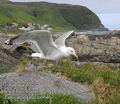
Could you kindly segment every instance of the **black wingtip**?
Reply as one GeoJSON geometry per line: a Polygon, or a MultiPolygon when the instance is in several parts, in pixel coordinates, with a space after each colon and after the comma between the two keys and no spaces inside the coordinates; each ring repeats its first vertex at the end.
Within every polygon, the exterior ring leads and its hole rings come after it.
{"type": "Polygon", "coordinates": [[[9,39],[8,39],[3,43],[6,45],[13,45],[12,41],[9,39]]]}

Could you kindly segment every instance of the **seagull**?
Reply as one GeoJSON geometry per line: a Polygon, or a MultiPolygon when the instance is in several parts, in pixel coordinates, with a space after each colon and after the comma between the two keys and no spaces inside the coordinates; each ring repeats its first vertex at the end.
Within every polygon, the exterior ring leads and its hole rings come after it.
{"type": "Polygon", "coordinates": [[[35,31],[31,31],[23,34],[24,35],[19,35],[11,39],[5,41],[5,44],[9,45],[13,45],[17,47],[21,45],[22,44],[26,43],[26,42],[30,44],[32,49],[36,52],[34,53],[32,53],[31,57],[42,58],[40,59],[51,60],[59,60],[64,57],[68,57],[72,55],[76,57],[78,60],[78,57],[75,51],[72,47],[67,47],[65,44],[66,39],[75,32],[73,31],[66,32],[54,41],[53,40],[51,32],[47,30],[33,30],[35,31]]]}

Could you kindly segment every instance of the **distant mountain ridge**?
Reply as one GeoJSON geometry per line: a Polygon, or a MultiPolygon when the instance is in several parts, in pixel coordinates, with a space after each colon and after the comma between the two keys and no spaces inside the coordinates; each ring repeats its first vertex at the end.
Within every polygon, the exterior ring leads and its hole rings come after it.
{"type": "MultiPolygon", "coordinates": [[[[100,20],[97,15],[87,8],[83,6],[74,5],[64,4],[59,4],[44,2],[31,2],[27,3],[13,2],[7,2],[3,4],[1,3],[0,6],[0,24],[3,24],[10,23],[14,22],[22,24],[29,23],[29,22],[43,24],[48,24],[52,26],[55,30],[65,30],[74,29],[81,30],[88,29],[86,30],[101,28],[101,27],[104,28],[104,26],[102,25],[100,20]]],[[[1,2],[4,1],[2,0],[1,0],[1,2]]],[[[7,1],[9,0],[5,0],[7,1]]]]}
{"type": "Polygon", "coordinates": [[[8,0],[0,0],[0,2],[11,2],[8,0]]]}

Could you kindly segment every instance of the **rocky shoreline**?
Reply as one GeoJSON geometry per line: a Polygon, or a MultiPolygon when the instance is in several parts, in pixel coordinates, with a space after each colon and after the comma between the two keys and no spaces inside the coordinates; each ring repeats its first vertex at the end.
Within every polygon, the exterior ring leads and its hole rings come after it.
{"type": "Polygon", "coordinates": [[[74,37],[74,36],[68,40],[68,45],[72,46],[77,50],[79,57],[79,61],[82,62],[96,62],[113,63],[120,63],[120,46],[119,48],[120,44],[120,31],[113,31],[108,34],[104,35],[91,35],[87,34],[81,35],[77,35],[77,37],[74,37]]]}
{"type": "MultiPolygon", "coordinates": [[[[119,65],[120,61],[120,31],[113,31],[108,34],[104,35],[91,35],[87,33],[87,34],[82,35],[78,35],[74,34],[74,35],[67,39],[67,45],[70,46],[74,47],[77,52],[79,57],[79,61],[82,62],[94,62],[111,63],[115,64],[118,63],[119,65]]],[[[7,66],[11,66],[16,63],[13,62],[18,62],[18,60],[15,55],[15,52],[14,55],[10,52],[9,53],[9,48],[10,50],[11,46],[7,46],[2,44],[7,38],[7,37],[0,36],[0,43],[1,41],[0,51],[2,56],[0,58],[0,67],[7,66]],[[12,64],[7,65],[7,62],[14,63],[12,64]],[[3,58],[2,60],[3,56],[4,57],[4,61],[3,62],[3,58]],[[6,64],[4,63],[6,62],[6,64]],[[6,58],[6,61],[5,60],[6,58]]],[[[55,38],[59,36],[54,35],[55,38]]],[[[10,38],[9,36],[8,38],[10,38]]]]}

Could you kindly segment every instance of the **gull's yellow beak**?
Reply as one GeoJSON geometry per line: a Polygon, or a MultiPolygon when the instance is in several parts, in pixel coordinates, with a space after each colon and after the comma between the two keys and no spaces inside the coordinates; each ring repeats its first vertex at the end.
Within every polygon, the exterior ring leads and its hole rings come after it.
{"type": "Polygon", "coordinates": [[[79,59],[76,53],[73,55],[77,60],[79,59]]]}
{"type": "Polygon", "coordinates": [[[78,60],[79,59],[77,55],[75,55],[76,59],[78,60]]]}

